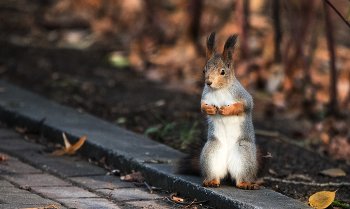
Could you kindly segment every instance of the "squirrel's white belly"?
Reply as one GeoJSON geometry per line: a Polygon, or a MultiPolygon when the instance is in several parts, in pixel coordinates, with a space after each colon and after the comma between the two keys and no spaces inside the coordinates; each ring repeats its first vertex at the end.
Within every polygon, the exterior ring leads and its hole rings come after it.
{"type": "MultiPolygon", "coordinates": [[[[241,133],[241,126],[244,122],[245,118],[244,112],[241,116],[225,116],[217,114],[208,116],[209,124],[212,124],[213,135],[218,138],[218,140],[225,144],[233,146],[237,141],[241,133]]],[[[209,105],[214,105],[219,108],[222,106],[226,106],[234,104],[238,102],[238,96],[235,96],[226,89],[219,90],[213,91],[209,90],[203,99],[203,103],[204,102],[209,105]]]]}
{"type": "Polygon", "coordinates": [[[209,118],[210,122],[213,127],[213,135],[220,141],[224,144],[230,147],[227,148],[232,148],[233,145],[237,142],[239,137],[241,134],[241,126],[245,119],[244,115],[238,116],[224,116],[216,114],[216,115],[209,116],[209,118]]]}

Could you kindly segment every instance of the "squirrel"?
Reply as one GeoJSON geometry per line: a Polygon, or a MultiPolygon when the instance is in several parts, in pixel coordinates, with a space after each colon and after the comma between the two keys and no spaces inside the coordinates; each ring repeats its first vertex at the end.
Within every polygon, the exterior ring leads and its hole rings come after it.
{"type": "Polygon", "coordinates": [[[193,174],[199,168],[204,180],[201,186],[208,187],[220,187],[220,180],[229,175],[235,181],[238,188],[254,190],[259,189],[259,185],[251,183],[256,177],[259,167],[257,148],[255,144],[255,135],[252,120],[253,101],[252,97],[244,88],[236,78],[233,67],[233,54],[237,36],[236,34],[229,37],[224,46],[223,54],[216,54],[214,45],[215,39],[215,31],[207,38],[206,51],[206,56],[207,60],[203,71],[205,80],[205,85],[201,99],[201,111],[206,114],[208,125],[208,132],[207,139],[199,156],[192,158],[182,159],[182,165],[178,169],[179,173],[188,174],[193,174]],[[190,167],[194,167],[191,172],[185,171],[190,167]]]}

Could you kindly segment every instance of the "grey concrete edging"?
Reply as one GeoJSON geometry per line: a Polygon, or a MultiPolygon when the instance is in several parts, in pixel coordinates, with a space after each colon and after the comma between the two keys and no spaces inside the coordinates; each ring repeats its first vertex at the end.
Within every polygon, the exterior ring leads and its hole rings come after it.
{"type": "Polygon", "coordinates": [[[76,142],[82,135],[87,135],[87,139],[85,143],[79,151],[80,154],[88,158],[98,160],[105,156],[107,164],[113,165],[125,172],[129,172],[132,170],[141,171],[147,182],[151,185],[161,187],[169,191],[176,191],[181,195],[192,199],[196,198],[199,201],[209,200],[209,205],[218,208],[300,208],[310,208],[308,205],[275,192],[264,188],[256,191],[244,191],[231,186],[223,186],[219,188],[205,188],[201,187],[201,178],[197,177],[174,174],[174,161],[185,154],[159,143],[153,141],[144,136],[138,135],[120,128],[114,125],[90,115],[86,113],[81,113],[74,109],[65,106],[59,105],[40,96],[14,86],[3,81],[0,81],[0,87],[6,88],[4,92],[0,93],[0,120],[6,122],[11,125],[26,127],[32,130],[39,131],[41,134],[54,142],[62,143],[62,132],[66,133],[71,142],[76,142]],[[41,125],[40,122],[44,118],[46,119],[41,125]]]}

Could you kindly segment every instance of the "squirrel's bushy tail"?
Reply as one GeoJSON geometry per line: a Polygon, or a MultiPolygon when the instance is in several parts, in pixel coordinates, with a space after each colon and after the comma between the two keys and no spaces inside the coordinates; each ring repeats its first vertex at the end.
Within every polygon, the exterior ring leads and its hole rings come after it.
{"type": "Polygon", "coordinates": [[[199,176],[200,174],[200,165],[199,161],[201,152],[205,144],[206,140],[207,139],[201,139],[193,142],[189,144],[188,149],[188,155],[184,157],[179,159],[176,163],[176,167],[175,172],[178,174],[184,174],[195,175],[199,176]]]}
{"type": "Polygon", "coordinates": [[[257,156],[258,166],[257,177],[262,177],[268,172],[269,162],[269,157],[267,157],[268,153],[266,146],[260,143],[256,145],[257,149],[257,156]]]}

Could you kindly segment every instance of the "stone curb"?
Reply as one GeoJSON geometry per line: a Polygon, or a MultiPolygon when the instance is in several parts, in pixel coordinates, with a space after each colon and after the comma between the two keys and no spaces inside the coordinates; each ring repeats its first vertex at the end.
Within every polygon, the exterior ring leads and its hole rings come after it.
{"type": "Polygon", "coordinates": [[[4,121],[11,125],[26,127],[30,130],[39,132],[44,136],[54,142],[62,143],[62,132],[65,132],[70,141],[74,143],[83,135],[87,135],[87,140],[78,153],[85,157],[98,160],[105,156],[107,165],[112,165],[120,169],[124,172],[129,172],[132,170],[141,171],[147,182],[154,186],[161,187],[169,191],[176,191],[182,196],[200,201],[208,200],[210,206],[220,208],[310,208],[308,205],[275,192],[264,188],[256,191],[244,191],[231,186],[223,186],[219,188],[205,188],[201,187],[201,178],[197,177],[174,174],[174,165],[175,160],[185,155],[171,148],[153,141],[144,136],[138,135],[127,131],[105,121],[99,119],[86,113],[81,113],[74,109],[57,104],[42,97],[14,86],[3,81],[0,81],[0,87],[5,87],[5,92],[0,93],[0,120],[4,121]],[[45,118],[45,122],[39,123],[43,118],[45,118]]]}

